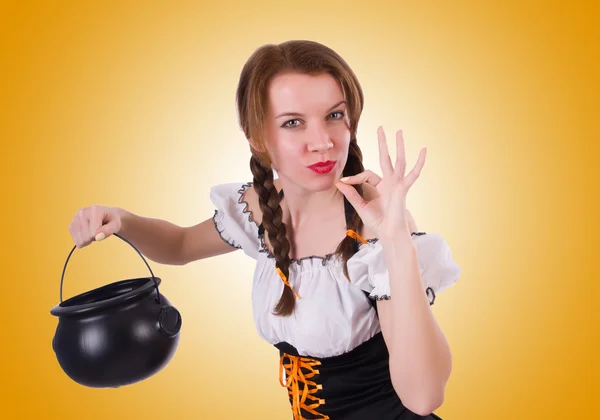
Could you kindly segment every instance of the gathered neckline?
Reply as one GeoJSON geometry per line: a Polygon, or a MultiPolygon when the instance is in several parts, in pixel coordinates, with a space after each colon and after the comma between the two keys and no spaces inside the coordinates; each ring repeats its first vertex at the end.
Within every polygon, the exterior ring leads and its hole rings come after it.
{"type": "MultiPolygon", "coordinates": [[[[321,260],[322,265],[326,265],[326,263],[332,260],[339,255],[336,253],[328,253],[324,256],[316,255],[312,255],[299,258],[290,258],[290,261],[294,264],[303,265],[301,264],[306,261],[321,260]]],[[[264,239],[264,235],[259,234],[258,237],[260,241],[261,247],[259,252],[267,254],[267,257],[270,258],[275,259],[274,255],[267,247],[264,239]]],[[[368,244],[373,244],[378,242],[378,238],[367,239],[368,244]]],[[[359,249],[366,244],[359,243],[359,249]]]]}

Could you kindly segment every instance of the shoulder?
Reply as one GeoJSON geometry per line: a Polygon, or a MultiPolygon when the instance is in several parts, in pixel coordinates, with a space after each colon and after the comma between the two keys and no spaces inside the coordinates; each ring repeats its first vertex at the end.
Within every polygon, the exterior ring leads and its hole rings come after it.
{"type": "Polygon", "coordinates": [[[250,182],[244,182],[239,181],[235,182],[227,182],[214,185],[210,187],[210,198],[215,205],[223,211],[235,212],[237,210],[243,209],[244,205],[243,199],[247,191],[252,189],[250,182]]]}
{"type": "MultiPolygon", "coordinates": [[[[247,182],[247,187],[241,193],[240,197],[240,201],[246,206],[245,211],[249,216],[250,219],[259,225],[262,223],[262,212],[260,208],[258,195],[254,188],[252,182],[247,182]]],[[[275,188],[279,191],[281,188],[278,180],[276,179],[274,182],[275,188]]]]}
{"type": "MultiPolygon", "coordinates": [[[[257,193],[253,187],[253,183],[249,182],[247,188],[242,192],[240,200],[246,205],[246,212],[249,213],[251,220],[260,225],[262,222],[262,212],[260,208],[259,202],[259,198],[257,193]]],[[[275,179],[273,183],[277,191],[281,191],[281,185],[279,179],[275,179]]]]}
{"type": "Polygon", "coordinates": [[[252,216],[245,200],[252,196],[247,193],[253,191],[251,182],[229,182],[212,186],[210,189],[210,198],[214,205],[215,211],[213,218],[214,224],[222,239],[232,246],[238,248],[242,248],[249,255],[256,258],[260,246],[260,242],[258,238],[258,225],[252,220],[252,216]]]}

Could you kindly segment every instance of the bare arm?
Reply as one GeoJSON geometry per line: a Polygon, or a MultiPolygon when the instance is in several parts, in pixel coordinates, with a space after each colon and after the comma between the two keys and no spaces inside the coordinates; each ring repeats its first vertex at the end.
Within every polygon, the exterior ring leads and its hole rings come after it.
{"type": "Polygon", "coordinates": [[[389,267],[392,295],[398,297],[392,300],[377,302],[380,316],[381,328],[390,353],[390,372],[395,389],[404,401],[406,406],[417,414],[426,416],[443,404],[445,387],[452,370],[452,355],[446,338],[431,310],[427,296],[424,292],[416,257],[416,251],[410,233],[418,231],[415,220],[409,211],[409,229],[407,233],[385,244],[386,258],[389,267]]]}
{"type": "Polygon", "coordinates": [[[183,227],[161,219],[140,216],[120,208],[121,222],[121,228],[119,234],[132,243],[144,256],[157,263],[169,265],[184,265],[194,261],[230,252],[236,249],[222,240],[214,225],[211,217],[198,224],[190,227],[183,227]]]}
{"type": "Polygon", "coordinates": [[[238,249],[232,246],[223,240],[217,230],[212,217],[194,226],[184,228],[180,254],[183,265],[194,261],[229,253],[238,249]]]}

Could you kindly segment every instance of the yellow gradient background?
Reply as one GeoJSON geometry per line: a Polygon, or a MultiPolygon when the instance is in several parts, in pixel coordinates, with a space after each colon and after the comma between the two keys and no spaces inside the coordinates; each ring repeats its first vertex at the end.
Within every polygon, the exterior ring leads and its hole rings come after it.
{"type": "MultiPolygon", "coordinates": [[[[235,118],[235,90],[242,65],[258,46],[292,39],[321,41],[340,53],[356,71],[367,98],[358,139],[365,155],[365,166],[379,172],[376,129],[381,123],[390,137],[398,129],[404,129],[409,162],[415,164],[419,148],[428,146],[428,158],[421,176],[409,194],[409,205],[421,230],[443,234],[464,272],[458,284],[439,295],[433,310],[452,347],[454,364],[444,404],[437,412],[443,419],[547,419],[598,418],[592,386],[597,381],[598,279],[597,205],[598,183],[598,8],[593,2],[361,1],[266,2],[4,2],[0,5],[2,186],[2,320],[0,354],[0,419],[290,419],[286,390],[278,384],[278,350],[258,338],[252,321],[250,301],[253,261],[240,251],[178,268],[148,262],[163,282],[161,291],[184,315],[180,345],[170,365],[144,382],[118,389],[89,389],[72,382],[61,370],[50,345],[58,321],[48,311],[59,302],[60,273],[73,243],[67,228],[78,209],[95,203],[123,207],[133,212],[188,226],[213,216],[208,188],[218,183],[250,180],[249,149],[235,118]]],[[[65,298],[120,279],[149,275],[136,251],[116,238],[74,252],[65,277],[65,298]]]]}

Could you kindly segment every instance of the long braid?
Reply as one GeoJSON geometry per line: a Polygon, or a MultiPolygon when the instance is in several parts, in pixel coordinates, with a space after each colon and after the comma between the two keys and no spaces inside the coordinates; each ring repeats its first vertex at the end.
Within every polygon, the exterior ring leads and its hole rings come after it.
{"type": "MultiPolygon", "coordinates": [[[[358,174],[364,171],[364,167],[362,161],[362,152],[355,138],[350,143],[348,157],[343,173],[344,177],[358,174]]],[[[347,266],[347,262],[358,250],[358,244],[356,240],[349,236],[345,236],[337,248],[336,253],[340,255],[344,263],[343,270],[346,277],[350,280],[347,266]]],[[[363,225],[362,220],[352,205],[344,198],[347,228],[359,233],[363,225]]],[[[363,195],[363,187],[359,184],[353,186],[362,197],[363,195]]]]}
{"type": "MultiPolygon", "coordinates": [[[[250,166],[253,177],[253,188],[257,193],[259,200],[259,205],[262,212],[262,222],[271,244],[273,248],[273,252],[276,262],[276,267],[280,269],[287,279],[289,279],[289,267],[292,262],[289,255],[290,249],[290,245],[286,233],[286,227],[283,221],[283,213],[280,205],[281,199],[274,185],[273,178],[273,171],[269,168],[265,168],[253,154],[250,161],[250,166]]],[[[295,298],[293,290],[289,287],[285,286],[280,300],[275,308],[275,314],[287,316],[291,314],[295,306],[295,298]]]]}

